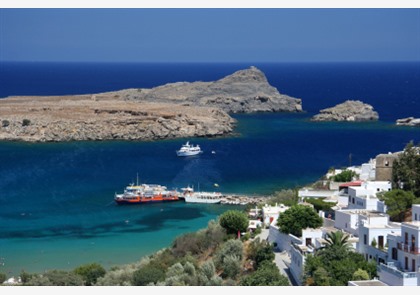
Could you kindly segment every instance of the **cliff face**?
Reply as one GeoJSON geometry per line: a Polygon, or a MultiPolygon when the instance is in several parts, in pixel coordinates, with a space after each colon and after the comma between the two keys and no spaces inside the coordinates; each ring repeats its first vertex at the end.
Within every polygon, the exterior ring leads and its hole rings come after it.
{"type": "Polygon", "coordinates": [[[161,103],[138,103],[118,100],[108,96],[88,96],[47,97],[21,97],[4,99],[0,100],[0,140],[14,140],[36,142],[63,141],[92,140],[151,140],[181,137],[219,136],[232,132],[235,120],[223,111],[213,108],[197,108],[161,103]]]}
{"type": "Polygon", "coordinates": [[[372,106],[364,103],[360,101],[348,100],[343,103],[337,105],[333,107],[324,109],[320,111],[320,113],[316,115],[311,118],[312,121],[374,121],[379,119],[378,113],[374,110],[372,106]]]}
{"type": "Polygon", "coordinates": [[[280,93],[277,89],[269,84],[264,73],[252,66],[251,68],[238,71],[219,80],[212,82],[184,82],[172,83],[149,89],[132,89],[120,91],[115,93],[129,100],[152,102],[169,102],[182,104],[188,106],[210,106],[219,108],[229,113],[270,112],[298,112],[302,111],[301,99],[294,98],[280,93]]]}

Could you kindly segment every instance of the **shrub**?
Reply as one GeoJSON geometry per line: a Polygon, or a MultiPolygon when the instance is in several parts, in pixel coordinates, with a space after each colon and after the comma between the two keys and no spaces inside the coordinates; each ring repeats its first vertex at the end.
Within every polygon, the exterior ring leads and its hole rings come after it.
{"type": "Polygon", "coordinates": [[[53,270],[51,271],[47,271],[46,273],[38,275],[33,275],[29,281],[26,285],[35,286],[84,286],[82,277],[78,275],[73,272],[69,272],[60,270],[53,270]]]}
{"type": "Polygon", "coordinates": [[[290,286],[290,284],[287,277],[279,273],[277,266],[272,262],[265,261],[258,270],[247,276],[243,278],[240,282],[240,286],[290,286]]]}
{"type": "Polygon", "coordinates": [[[353,275],[353,280],[357,281],[364,280],[368,280],[370,279],[369,275],[367,271],[359,268],[359,269],[356,270],[353,275]]]}
{"type": "Polygon", "coordinates": [[[91,263],[93,264],[88,264],[77,267],[74,271],[74,272],[82,277],[84,281],[86,286],[91,286],[95,284],[96,284],[98,278],[102,277],[106,274],[106,270],[100,265],[96,263],[91,263]]]}
{"type": "Polygon", "coordinates": [[[7,127],[11,124],[10,123],[8,120],[2,120],[2,127],[7,127]]]}
{"type": "Polygon", "coordinates": [[[148,265],[142,267],[134,272],[131,281],[133,286],[146,286],[150,284],[151,283],[157,283],[157,282],[165,279],[165,273],[162,269],[152,265],[148,265]]]}
{"type": "Polygon", "coordinates": [[[22,126],[29,126],[31,123],[32,122],[28,119],[23,119],[22,124],[22,126]]]}
{"type": "Polygon", "coordinates": [[[232,255],[227,255],[223,260],[222,266],[223,270],[223,276],[225,277],[234,279],[240,274],[241,270],[241,262],[239,258],[239,257],[232,255]]]}
{"type": "Polygon", "coordinates": [[[323,219],[315,212],[315,210],[307,206],[301,205],[296,205],[291,207],[281,214],[280,215],[277,221],[280,231],[286,234],[292,234],[300,238],[302,234],[302,229],[311,228],[316,228],[320,227],[323,223],[323,219]]]}
{"type": "Polygon", "coordinates": [[[336,182],[347,182],[352,181],[353,177],[357,176],[356,175],[356,173],[354,171],[346,169],[347,170],[344,170],[340,173],[334,176],[332,176],[332,180],[336,182]]]}
{"type": "Polygon", "coordinates": [[[216,267],[220,269],[222,266],[224,259],[229,256],[234,256],[241,260],[243,256],[243,245],[241,241],[239,240],[231,240],[233,239],[229,240],[224,244],[222,246],[215,254],[215,261],[216,267]]]}

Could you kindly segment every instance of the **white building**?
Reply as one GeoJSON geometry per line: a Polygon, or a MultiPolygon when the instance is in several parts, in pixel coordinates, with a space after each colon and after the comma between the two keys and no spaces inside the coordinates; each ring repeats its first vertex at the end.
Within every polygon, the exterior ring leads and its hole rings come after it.
{"type": "Polygon", "coordinates": [[[348,209],[363,209],[375,211],[386,212],[387,209],[385,204],[377,198],[377,193],[382,192],[386,192],[391,190],[391,183],[387,181],[371,181],[367,182],[363,182],[361,186],[348,186],[348,209]]]}
{"type": "Polygon", "coordinates": [[[263,224],[267,226],[268,226],[273,223],[277,223],[276,222],[280,214],[286,211],[286,210],[290,208],[282,204],[273,206],[269,206],[267,203],[266,205],[262,207],[263,224]]]}
{"type": "Polygon", "coordinates": [[[368,211],[359,214],[358,223],[358,232],[359,242],[357,246],[357,252],[365,256],[366,261],[373,260],[377,263],[385,263],[388,259],[388,253],[387,236],[391,234],[401,234],[401,223],[389,222],[389,215],[381,212],[368,211]]]}
{"type": "Polygon", "coordinates": [[[420,264],[420,220],[419,222],[420,205],[413,205],[412,216],[412,221],[401,223],[401,231],[402,232],[388,235],[388,259],[386,263],[382,263],[378,265],[378,273],[380,280],[391,286],[420,286],[420,274],[419,270],[420,264]]]}

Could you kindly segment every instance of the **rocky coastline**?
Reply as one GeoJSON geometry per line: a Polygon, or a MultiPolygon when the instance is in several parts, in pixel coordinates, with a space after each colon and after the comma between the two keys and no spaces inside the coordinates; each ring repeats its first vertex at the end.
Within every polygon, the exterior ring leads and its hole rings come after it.
{"type": "Polygon", "coordinates": [[[404,118],[396,120],[396,125],[401,126],[419,127],[420,127],[420,118],[408,117],[409,118],[404,118]]]}
{"type": "Polygon", "coordinates": [[[378,114],[371,105],[362,102],[358,100],[348,100],[344,102],[333,107],[328,108],[320,110],[320,113],[312,117],[310,121],[341,121],[354,122],[371,121],[375,121],[379,119],[379,115],[378,114]]]}
{"type": "Polygon", "coordinates": [[[264,74],[254,66],[248,69],[241,70],[214,82],[182,82],[168,84],[150,89],[128,89],[104,93],[80,95],[54,96],[19,96],[0,99],[0,140],[7,141],[48,142],[98,140],[136,140],[145,141],[174,138],[223,136],[232,133],[236,122],[228,113],[273,112],[302,112],[301,100],[281,94],[269,84],[264,74]]]}

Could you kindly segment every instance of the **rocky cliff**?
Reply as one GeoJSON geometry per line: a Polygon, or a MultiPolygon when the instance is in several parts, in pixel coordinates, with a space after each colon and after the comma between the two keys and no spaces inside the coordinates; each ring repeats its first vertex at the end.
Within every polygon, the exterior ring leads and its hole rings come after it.
{"type": "Polygon", "coordinates": [[[316,115],[311,118],[312,121],[367,121],[374,121],[379,119],[378,113],[374,110],[372,106],[357,100],[348,100],[343,103],[337,105],[333,107],[324,109],[320,111],[320,113],[316,115]]]}
{"type": "Polygon", "coordinates": [[[405,126],[420,127],[420,118],[409,117],[407,118],[399,119],[396,121],[396,125],[401,126],[405,126]]]}
{"type": "Polygon", "coordinates": [[[168,102],[180,104],[187,106],[210,106],[219,108],[229,113],[271,112],[298,112],[302,111],[302,106],[301,99],[294,98],[280,93],[277,89],[269,84],[264,73],[255,67],[251,67],[248,69],[240,70],[219,80],[212,82],[182,82],[172,83],[149,89],[129,89],[113,93],[129,100],[144,102],[168,102]]]}
{"type": "Polygon", "coordinates": [[[232,132],[235,121],[225,112],[216,108],[206,107],[198,108],[162,103],[141,103],[120,100],[113,97],[97,95],[93,96],[87,95],[79,96],[39,97],[12,97],[0,100],[0,140],[14,140],[34,142],[91,140],[152,140],[169,138],[184,137],[220,136],[232,132]]]}

